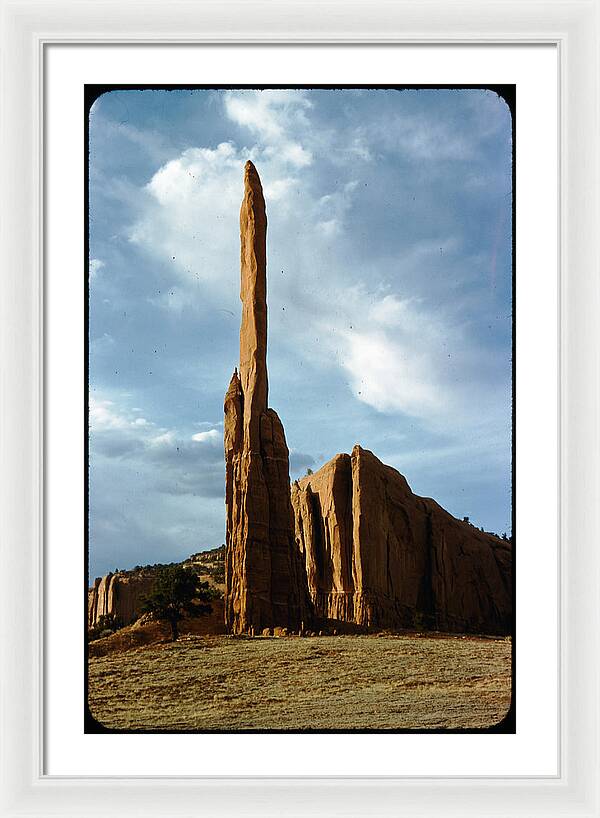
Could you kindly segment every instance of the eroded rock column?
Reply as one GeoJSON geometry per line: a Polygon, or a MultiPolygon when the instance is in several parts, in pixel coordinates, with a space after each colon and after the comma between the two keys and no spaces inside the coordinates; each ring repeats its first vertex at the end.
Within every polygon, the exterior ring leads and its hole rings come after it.
{"type": "Polygon", "coordinates": [[[242,316],[240,334],[240,367],[233,374],[225,399],[224,439],[226,467],[226,506],[227,512],[225,617],[227,630],[234,633],[261,632],[264,628],[283,627],[296,630],[308,616],[308,596],[303,566],[295,550],[293,514],[290,500],[289,455],[282,424],[274,410],[268,408],[266,265],[266,210],[260,178],[253,164],[247,161],[245,168],[244,193],[240,215],[242,316]]]}

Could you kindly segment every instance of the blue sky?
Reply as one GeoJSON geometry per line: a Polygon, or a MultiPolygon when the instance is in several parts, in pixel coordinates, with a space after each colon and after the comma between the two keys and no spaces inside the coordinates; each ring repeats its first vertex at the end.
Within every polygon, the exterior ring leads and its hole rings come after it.
{"type": "Polygon", "coordinates": [[[350,90],[112,91],[97,99],[90,111],[90,576],[157,561],[172,561],[225,542],[222,403],[239,351],[239,216],[245,160],[252,158],[262,178],[268,215],[269,402],[283,420],[291,456],[292,480],[358,443],[404,474],[415,493],[433,497],[457,517],[467,516],[487,530],[511,532],[511,246],[512,170],[511,115],[504,101],[491,91],[467,90],[350,90]]]}

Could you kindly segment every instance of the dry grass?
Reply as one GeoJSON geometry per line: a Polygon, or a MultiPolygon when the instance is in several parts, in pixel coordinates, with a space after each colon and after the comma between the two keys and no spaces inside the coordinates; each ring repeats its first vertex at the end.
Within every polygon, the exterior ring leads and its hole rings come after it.
{"type": "Polygon", "coordinates": [[[247,639],[218,636],[188,635],[178,642],[154,645],[89,659],[89,699],[91,712],[99,722],[110,728],[154,730],[248,730],[450,728],[489,727],[504,718],[510,703],[511,669],[511,640],[409,635],[261,638],[247,639]]]}

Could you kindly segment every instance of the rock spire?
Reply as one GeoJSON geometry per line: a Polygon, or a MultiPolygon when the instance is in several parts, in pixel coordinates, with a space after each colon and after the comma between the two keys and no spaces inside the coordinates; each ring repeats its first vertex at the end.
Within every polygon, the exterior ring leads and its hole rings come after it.
{"type": "Polygon", "coordinates": [[[266,260],[266,239],[267,223],[265,203],[260,178],[253,163],[249,161],[245,164],[244,183],[244,194],[240,214],[241,266],[241,281],[240,296],[242,303],[242,316],[240,332],[240,378],[242,392],[244,396],[243,417],[244,445],[250,450],[258,451],[260,442],[259,427],[260,417],[268,408],[268,383],[266,357],[267,343],[266,260]]]}
{"type": "Polygon", "coordinates": [[[266,209],[259,175],[251,162],[246,162],[244,177],[244,194],[240,215],[242,316],[240,334],[240,367],[234,371],[224,402],[224,438],[226,469],[226,500],[227,522],[225,571],[225,617],[227,630],[234,633],[261,632],[266,628],[281,627],[297,630],[308,615],[308,596],[303,565],[295,547],[293,515],[290,496],[289,455],[282,424],[275,411],[268,408],[266,266],[266,209]]]}

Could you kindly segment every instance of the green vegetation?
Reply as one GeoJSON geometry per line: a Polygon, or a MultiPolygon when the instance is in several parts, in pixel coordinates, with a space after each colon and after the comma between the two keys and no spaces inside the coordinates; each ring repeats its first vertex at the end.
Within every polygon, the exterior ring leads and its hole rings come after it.
{"type": "Polygon", "coordinates": [[[101,615],[95,625],[88,629],[88,641],[93,641],[108,636],[123,627],[123,624],[113,613],[101,615]]]}
{"type": "Polygon", "coordinates": [[[208,575],[214,583],[223,585],[225,582],[225,545],[221,545],[220,547],[197,553],[191,555],[186,562],[191,567],[203,574],[208,575]]]}
{"type": "Polygon", "coordinates": [[[172,642],[178,639],[178,624],[185,616],[196,617],[211,613],[210,599],[215,597],[210,590],[207,582],[200,582],[195,571],[189,568],[178,565],[172,565],[159,569],[152,592],[142,600],[142,612],[151,613],[157,620],[170,623],[172,642]]]}

